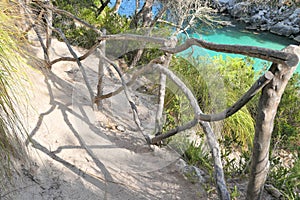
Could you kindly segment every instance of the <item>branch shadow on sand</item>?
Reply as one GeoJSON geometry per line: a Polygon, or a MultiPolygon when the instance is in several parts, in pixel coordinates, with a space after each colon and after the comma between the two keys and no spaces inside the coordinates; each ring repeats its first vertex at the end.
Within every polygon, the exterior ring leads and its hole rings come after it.
{"type": "MultiPolygon", "coordinates": [[[[113,146],[105,145],[88,145],[82,138],[72,122],[71,117],[76,118],[86,125],[95,134],[99,136],[103,135],[95,125],[89,121],[89,119],[85,112],[79,113],[70,108],[71,102],[63,102],[64,98],[60,99],[60,97],[54,94],[54,87],[64,93],[60,95],[66,95],[71,101],[73,86],[50,71],[43,69],[42,70],[44,77],[44,83],[46,84],[48,91],[50,100],[49,105],[51,106],[47,111],[40,114],[35,126],[30,133],[26,143],[27,145],[32,143],[33,147],[39,150],[54,160],[60,163],[74,173],[86,181],[92,184],[104,192],[104,200],[109,196],[107,195],[119,196],[121,192],[123,197],[127,196],[133,199],[141,195],[137,195],[136,191],[133,191],[121,183],[115,182],[109,171],[103,163],[96,157],[91,149],[98,148],[113,148],[113,146]],[[75,137],[79,143],[79,145],[62,145],[52,152],[35,138],[39,132],[38,132],[44,122],[46,116],[50,114],[56,110],[59,110],[64,120],[64,122],[75,137]],[[84,171],[67,160],[56,155],[66,149],[73,149],[71,150],[81,149],[85,150],[97,167],[97,171],[103,173],[96,177],[84,171]],[[102,175],[105,178],[101,178],[102,175]]],[[[79,110],[84,111],[84,109],[79,107],[79,110]]]]}

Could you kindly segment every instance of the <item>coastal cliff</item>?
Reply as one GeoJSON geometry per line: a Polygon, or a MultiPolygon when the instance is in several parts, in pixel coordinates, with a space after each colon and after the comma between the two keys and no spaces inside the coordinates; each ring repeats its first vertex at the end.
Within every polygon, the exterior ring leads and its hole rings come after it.
{"type": "Polygon", "coordinates": [[[263,31],[268,31],[274,34],[285,36],[293,39],[300,43],[300,0],[292,1],[282,1],[275,4],[268,3],[264,4],[256,3],[247,1],[239,2],[235,0],[216,0],[214,6],[222,13],[228,13],[232,17],[238,20],[243,22],[247,25],[247,29],[263,31]]]}

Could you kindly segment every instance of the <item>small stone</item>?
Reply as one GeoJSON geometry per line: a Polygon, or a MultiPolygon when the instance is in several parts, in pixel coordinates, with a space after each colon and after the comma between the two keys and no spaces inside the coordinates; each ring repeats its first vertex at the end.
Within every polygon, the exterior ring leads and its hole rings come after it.
{"type": "Polygon", "coordinates": [[[126,130],[126,128],[122,125],[118,125],[117,124],[116,129],[122,132],[125,132],[126,130]]]}

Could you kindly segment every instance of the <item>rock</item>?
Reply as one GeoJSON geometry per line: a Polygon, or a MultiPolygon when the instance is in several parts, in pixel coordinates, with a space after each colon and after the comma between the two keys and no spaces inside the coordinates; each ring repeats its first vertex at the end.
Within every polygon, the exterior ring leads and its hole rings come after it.
{"type": "Polygon", "coordinates": [[[288,19],[296,26],[300,27],[300,8],[298,8],[294,10],[293,14],[290,15],[288,19]]]}
{"type": "Polygon", "coordinates": [[[230,13],[233,17],[238,18],[242,17],[248,14],[250,3],[248,2],[242,2],[235,4],[230,11],[230,13]]]}
{"type": "Polygon", "coordinates": [[[291,22],[295,25],[300,27],[300,14],[299,17],[296,18],[291,20],[291,22]]]}
{"type": "Polygon", "coordinates": [[[258,12],[258,14],[256,14],[251,17],[250,18],[249,22],[252,24],[261,24],[262,14],[261,16],[258,12]]]}
{"type": "Polygon", "coordinates": [[[126,130],[126,128],[122,125],[118,125],[117,124],[116,129],[122,132],[125,132],[126,130]]]}
{"type": "Polygon", "coordinates": [[[176,163],[176,166],[179,172],[185,176],[188,180],[194,183],[202,183],[206,182],[206,180],[205,176],[206,176],[205,172],[198,168],[197,167],[188,165],[183,159],[179,159],[176,163]]]}
{"type": "Polygon", "coordinates": [[[184,169],[187,165],[187,164],[183,159],[179,159],[176,163],[176,168],[177,166],[178,171],[182,173],[184,169]]]}
{"type": "Polygon", "coordinates": [[[203,176],[205,173],[201,170],[198,168],[194,166],[188,166],[188,165],[184,167],[183,173],[187,179],[194,183],[203,183],[205,182],[205,178],[203,176]]]}
{"type": "Polygon", "coordinates": [[[294,40],[300,43],[300,35],[299,35],[295,37],[294,36],[294,40]]]}
{"type": "Polygon", "coordinates": [[[295,31],[293,27],[287,25],[282,22],[279,22],[270,28],[270,32],[274,33],[274,34],[286,36],[288,37],[289,36],[295,31]]]}
{"type": "Polygon", "coordinates": [[[268,24],[264,24],[260,26],[260,30],[262,31],[266,31],[270,29],[269,25],[268,24]]]}
{"type": "Polygon", "coordinates": [[[258,28],[258,26],[254,25],[249,25],[251,26],[246,26],[245,29],[250,30],[257,30],[258,28]]]}
{"type": "Polygon", "coordinates": [[[258,13],[258,14],[255,15],[250,18],[249,22],[252,24],[258,25],[265,24],[266,24],[270,21],[266,20],[268,19],[263,16],[265,15],[262,15],[258,13]]]}
{"type": "Polygon", "coordinates": [[[218,5],[222,7],[222,11],[226,10],[231,16],[247,24],[246,29],[266,31],[269,31],[275,34],[284,36],[289,37],[293,37],[300,34],[300,8],[296,8],[295,6],[289,6],[282,2],[286,1],[279,0],[278,7],[273,7],[266,5],[249,3],[248,1],[244,2],[236,2],[236,0],[213,0],[218,3],[218,5]]]}

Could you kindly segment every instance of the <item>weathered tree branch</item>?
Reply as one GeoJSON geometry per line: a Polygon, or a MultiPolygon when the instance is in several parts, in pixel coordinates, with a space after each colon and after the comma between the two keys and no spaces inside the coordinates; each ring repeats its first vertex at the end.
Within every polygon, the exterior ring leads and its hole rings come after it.
{"type": "Polygon", "coordinates": [[[219,113],[215,114],[201,114],[199,115],[199,119],[203,121],[219,121],[229,117],[238,111],[252,99],[261,89],[271,81],[274,76],[270,71],[267,71],[265,74],[260,77],[244,95],[236,102],[230,107],[219,113]]]}
{"type": "Polygon", "coordinates": [[[162,45],[160,49],[164,51],[172,54],[184,51],[194,45],[218,52],[231,53],[244,55],[248,56],[262,59],[276,63],[285,64],[289,66],[294,66],[298,61],[298,57],[291,53],[259,47],[251,46],[235,45],[217,44],[194,38],[189,38],[182,44],[174,48],[168,48],[170,41],[166,39],[154,37],[138,35],[130,34],[119,34],[117,35],[108,35],[100,37],[99,36],[99,40],[130,40],[146,42],[154,43],[162,45]]]}
{"type": "MultiPolygon", "coordinates": [[[[144,66],[133,74],[130,80],[126,84],[127,87],[131,86],[137,79],[138,78],[143,74],[147,72],[152,69],[152,65],[155,63],[161,63],[165,60],[164,56],[159,57],[151,61],[146,65],[144,66]]],[[[95,101],[98,100],[102,100],[108,98],[109,98],[118,94],[124,90],[124,89],[123,85],[116,90],[112,92],[108,93],[98,97],[95,97],[95,101]]]]}
{"type": "MultiPolygon", "coordinates": [[[[136,106],[129,93],[129,91],[126,85],[126,83],[121,72],[121,71],[117,65],[112,61],[106,57],[105,57],[103,53],[102,52],[102,57],[99,59],[102,59],[109,64],[115,69],[119,76],[121,80],[122,85],[124,88],[124,92],[127,99],[130,105],[132,112],[134,121],[138,128],[138,129],[141,133],[147,142],[149,145],[150,143],[150,139],[149,138],[143,131],[138,113],[137,107],[136,106]]],[[[152,149],[150,146],[150,145],[149,146],[150,148],[151,149],[152,149]]],[[[102,50],[100,49],[99,49],[100,51],[102,50]]]]}
{"type": "MultiPolygon", "coordinates": [[[[52,36],[52,29],[51,29],[53,22],[53,13],[51,9],[46,9],[46,11],[44,17],[46,20],[46,46],[47,54],[50,55],[49,52],[51,44],[52,36]]],[[[49,6],[47,7],[53,7],[52,2],[51,0],[50,0],[45,3],[49,6]]]]}
{"type": "MultiPolygon", "coordinates": [[[[94,45],[85,53],[85,54],[79,57],[78,58],[79,61],[81,61],[85,59],[93,53],[95,52],[99,45],[98,43],[94,45]]],[[[70,61],[75,62],[77,61],[76,58],[72,57],[62,57],[58,58],[50,62],[50,64],[51,66],[58,62],[63,61],[70,61]]]]}
{"type": "Polygon", "coordinates": [[[51,6],[44,5],[44,7],[51,10],[56,13],[63,14],[77,21],[81,24],[93,30],[100,35],[102,35],[102,32],[98,29],[92,25],[85,21],[81,19],[69,12],[64,10],[59,9],[53,6],[49,7],[51,6]]]}
{"type": "Polygon", "coordinates": [[[76,60],[77,64],[78,65],[81,72],[89,93],[90,94],[91,102],[93,102],[94,98],[94,93],[89,83],[88,78],[86,74],[85,70],[76,53],[75,52],[72,48],[70,44],[64,34],[60,29],[56,29],[64,41],[68,48],[68,49],[72,55],[76,60]]]}
{"type": "MultiPolygon", "coordinates": [[[[166,88],[166,75],[162,73],[160,73],[159,92],[159,100],[156,113],[155,122],[155,132],[160,133],[162,132],[163,126],[163,114],[165,98],[166,88]]],[[[172,58],[172,54],[170,54],[166,53],[166,58],[163,64],[163,66],[168,67],[170,63],[172,58]]],[[[171,42],[169,47],[175,47],[177,42],[177,38],[175,37],[174,37],[169,40],[173,42],[171,42]]]]}
{"type": "MultiPolygon", "coordinates": [[[[224,111],[217,114],[210,114],[212,115],[205,114],[201,114],[201,113],[197,116],[195,116],[197,120],[206,121],[217,121],[222,120],[232,115],[239,110],[257,94],[260,90],[262,88],[271,81],[274,75],[270,72],[267,72],[267,73],[260,77],[248,91],[232,106],[224,111]]],[[[155,137],[151,139],[151,144],[155,144],[160,142],[162,140],[172,136],[180,132],[193,127],[196,124],[193,124],[195,119],[182,126],[176,127],[177,128],[171,130],[166,133],[156,136],[155,137]]]]}
{"type": "Polygon", "coordinates": [[[239,54],[248,56],[262,59],[276,63],[285,64],[289,66],[294,66],[296,62],[297,64],[298,62],[298,58],[294,54],[286,52],[275,50],[259,47],[250,46],[236,45],[217,44],[194,38],[190,38],[183,42],[185,43],[174,48],[165,48],[161,49],[163,50],[170,53],[176,53],[181,52],[189,48],[193,45],[194,45],[215,51],[220,52],[239,54]]]}
{"type": "MultiPolygon", "coordinates": [[[[25,6],[27,5],[20,5],[22,6],[26,16],[30,23],[31,24],[30,27],[32,27],[36,34],[43,50],[44,54],[44,59],[48,68],[51,68],[50,61],[50,60],[47,47],[44,43],[43,39],[36,25],[37,23],[37,21],[33,19],[31,13],[32,11],[28,9],[29,8],[25,6]]],[[[41,19],[45,11],[43,9],[39,14],[38,19],[41,19]]]]}
{"type": "MultiPolygon", "coordinates": [[[[199,123],[202,127],[207,138],[208,143],[212,153],[212,155],[214,162],[214,173],[217,187],[219,196],[220,196],[220,199],[225,200],[230,199],[230,196],[227,190],[226,184],[224,178],[224,174],[221,159],[221,157],[219,145],[211,127],[209,123],[203,121],[199,121],[199,123]]],[[[154,69],[157,69],[162,73],[166,74],[183,92],[187,97],[189,99],[190,103],[194,110],[195,114],[195,116],[202,114],[202,112],[195,98],[192,93],[178,77],[172,72],[163,66],[159,64],[155,64],[153,65],[154,69]]],[[[191,126],[193,125],[194,121],[192,121],[187,124],[186,123],[186,127],[191,126]]],[[[152,139],[152,141],[154,140],[156,139],[152,139]]]]}
{"type": "Polygon", "coordinates": [[[168,131],[165,133],[157,135],[150,140],[150,144],[157,144],[163,140],[172,136],[180,132],[190,129],[195,126],[197,125],[199,120],[196,118],[192,120],[181,126],[179,126],[173,129],[168,131]]]}
{"type": "MultiPolygon", "coordinates": [[[[274,74],[274,78],[263,88],[262,93],[260,97],[258,108],[258,113],[256,119],[255,134],[253,144],[253,148],[251,164],[251,169],[250,173],[246,200],[260,200],[262,197],[264,186],[265,181],[269,170],[269,152],[271,137],[273,130],[274,124],[274,120],[277,110],[279,104],[283,93],[287,84],[293,73],[296,70],[298,63],[294,63],[294,66],[291,67],[287,65],[281,64],[272,64],[270,71],[274,74]]],[[[291,45],[286,48],[283,51],[287,53],[293,54],[299,58],[300,58],[300,46],[291,45]]]]}
{"type": "Polygon", "coordinates": [[[146,42],[158,44],[165,46],[169,46],[168,45],[164,45],[169,42],[168,40],[163,38],[157,37],[148,36],[132,34],[117,34],[115,35],[107,35],[98,37],[98,40],[128,40],[135,41],[146,42]]]}
{"type": "MultiPolygon", "coordinates": [[[[102,59],[102,56],[105,55],[106,49],[106,41],[102,41],[99,46],[100,52],[98,49],[99,55],[98,72],[98,79],[97,90],[97,94],[94,101],[97,105],[97,109],[100,110],[102,109],[103,105],[102,101],[100,100],[95,99],[103,95],[104,85],[104,79],[105,73],[104,75],[104,70],[106,66],[106,62],[102,59]]],[[[106,29],[102,30],[102,31],[105,36],[106,33],[106,29]]]]}

